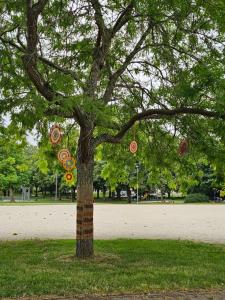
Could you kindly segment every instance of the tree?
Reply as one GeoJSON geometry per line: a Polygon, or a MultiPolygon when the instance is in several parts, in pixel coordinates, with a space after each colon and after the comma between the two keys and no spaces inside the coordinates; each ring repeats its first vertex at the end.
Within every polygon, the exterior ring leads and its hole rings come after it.
{"type": "Polygon", "coordinates": [[[118,144],[135,123],[145,121],[151,126],[156,123],[169,131],[173,128],[182,135],[193,131],[204,123],[212,137],[224,136],[224,83],[224,29],[225,3],[219,0],[211,1],[154,1],[112,1],[91,0],[81,1],[63,0],[59,1],[43,0],[25,0],[19,7],[15,1],[0,2],[1,18],[0,49],[3,57],[0,67],[2,71],[1,82],[3,89],[1,93],[1,112],[11,111],[13,122],[22,123],[25,128],[32,128],[36,123],[38,128],[47,121],[73,119],[81,127],[77,151],[78,196],[77,203],[77,234],[76,253],[77,257],[88,257],[93,255],[93,170],[95,149],[102,143],[118,144]]]}
{"type": "Polygon", "coordinates": [[[13,202],[15,201],[14,196],[14,190],[21,187],[23,185],[28,185],[30,177],[29,166],[29,157],[26,156],[26,144],[25,139],[21,137],[19,140],[14,131],[16,130],[12,131],[12,128],[3,128],[0,134],[0,188],[4,191],[9,190],[10,196],[10,201],[13,202]]]}
{"type": "Polygon", "coordinates": [[[93,186],[94,188],[97,192],[97,199],[101,198],[99,193],[101,189],[103,193],[103,198],[105,198],[105,194],[107,189],[106,182],[101,175],[102,169],[104,165],[104,161],[96,161],[94,168],[93,179],[94,177],[93,186]]]}

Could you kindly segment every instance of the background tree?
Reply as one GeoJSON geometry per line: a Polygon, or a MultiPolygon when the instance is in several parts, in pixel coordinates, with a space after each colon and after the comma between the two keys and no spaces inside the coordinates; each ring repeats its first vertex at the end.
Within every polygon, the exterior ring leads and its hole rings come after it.
{"type": "Polygon", "coordinates": [[[118,144],[124,136],[135,123],[144,120],[152,126],[156,123],[158,127],[170,130],[176,126],[176,132],[186,136],[198,130],[199,142],[203,141],[206,133],[213,139],[219,140],[224,137],[224,77],[224,25],[225,3],[219,0],[211,1],[145,1],[105,1],[95,0],[77,1],[25,0],[19,7],[15,1],[0,2],[1,13],[0,49],[3,57],[0,63],[1,74],[1,112],[11,111],[13,121],[31,129],[36,123],[39,127],[46,119],[59,121],[67,118],[75,120],[80,127],[80,134],[77,151],[78,196],[77,211],[77,234],[76,253],[78,257],[93,256],[93,179],[94,153],[97,146],[105,142],[118,144]],[[216,118],[215,122],[205,118],[216,118]],[[207,132],[201,130],[205,125],[207,132]]]}
{"type": "Polygon", "coordinates": [[[10,197],[10,201],[13,202],[15,201],[14,194],[15,189],[21,190],[21,186],[25,186],[29,185],[30,176],[29,161],[31,157],[27,156],[26,149],[27,145],[26,144],[25,138],[22,137],[18,138],[15,133],[15,129],[9,128],[2,128],[0,135],[0,187],[6,196],[6,191],[9,191],[10,197]]]}

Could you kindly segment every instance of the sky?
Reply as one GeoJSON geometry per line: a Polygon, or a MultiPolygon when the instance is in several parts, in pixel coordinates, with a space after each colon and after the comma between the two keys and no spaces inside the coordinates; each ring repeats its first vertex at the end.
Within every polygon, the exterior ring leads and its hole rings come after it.
{"type": "MultiPolygon", "coordinates": [[[[33,131],[27,131],[26,134],[27,142],[32,145],[36,146],[38,143],[37,133],[35,129],[31,130],[33,131]]],[[[10,123],[10,115],[8,114],[3,116],[3,125],[7,127],[10,123]]]]}

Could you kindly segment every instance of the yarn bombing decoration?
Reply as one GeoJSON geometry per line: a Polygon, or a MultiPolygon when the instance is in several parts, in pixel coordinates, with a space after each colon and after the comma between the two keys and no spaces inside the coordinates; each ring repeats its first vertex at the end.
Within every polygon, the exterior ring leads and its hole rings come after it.
{"type": "Polygon", "coordinates": [[[73,181],[74,177],[72,173],[66,173],[64,177],[67,183],[71,183],[73,181]]]}
{"type": "MultiPolygon", "coordinates": [[[[58,160],[62,163],[63,167],[67,170],[66,174],[64,176],[65,181],[69,184],[73,184],[74,180],[74,176],[73,173],[69,172],[76,168],[76,163],[75,159],[71,156],[71,154],[69,150],[65,148],[58,151],[57,156],[58,160]]],[[[49,135],[50,141],[53,145],[56,145],[60,143],[62,139],[62,129],[59,125],[55,124],[50,129],[49,135]]]]}
{"type": "Polygon", "coordinates": [[[63,161],[63,165],[64,169],[67,169],[65,170],[70,171],[76,168],[76,162],[74,158],[72,157],[70,157],[63,161]]]}
{"type": "Polygon", "coordinates": [[[182,156],[186,154],[188,150],[188,140],[186,139],[184,139],[180,142],[178,152],[180,156],[182,156]]]}
{"type": "Polygon", "coordinates": [[[60,126],[56,124],[52,126],[50,130],[50,142],[54,145],[59,144],[61,142],[62,136],[62,130],[60,126]]]}
{"type": "Polygon", "coordinates": [[[61,149],[58,153],[57,155],[58,159],[62,164],[66,159],[71,158],[71,154],[69,150],[67,149],[61,149]]]}
{"type": "Polygon", "coordinates": [[[138,146],[136,141],[132,141],[130,144],[129,148],[131,153],[133,154],[137,152],[138,146]]]}

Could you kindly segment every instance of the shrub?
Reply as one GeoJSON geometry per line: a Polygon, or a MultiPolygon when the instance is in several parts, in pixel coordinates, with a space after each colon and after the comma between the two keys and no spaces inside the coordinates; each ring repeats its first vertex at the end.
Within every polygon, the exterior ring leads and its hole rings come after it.
{"type": "Polygon", "coordinates": [[[194,203],[209,202],[209,197],[207,195],[199,193],[194,193],[196,194],[190,194],[185,197],[184,202],[185,203],[194,203]]]}

